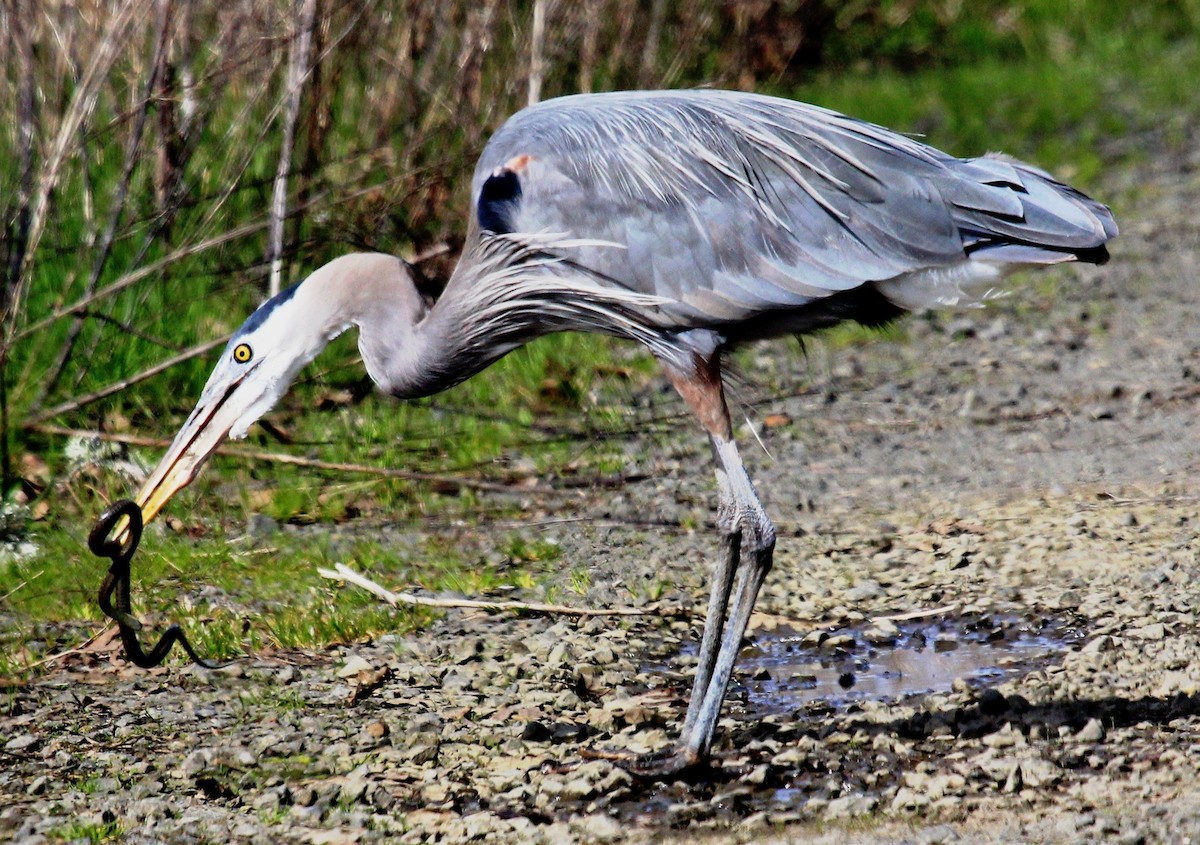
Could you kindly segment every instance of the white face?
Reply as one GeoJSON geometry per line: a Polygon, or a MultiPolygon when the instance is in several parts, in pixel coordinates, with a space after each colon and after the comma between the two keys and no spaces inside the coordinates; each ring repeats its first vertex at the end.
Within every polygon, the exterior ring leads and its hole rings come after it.
{"type": "Polygon", "coordinates": [[[136,501],[143,511],[143,522],[149,522],[173,495],[193,480],[202,465],[226,437],[244,438],[250,427],[273,407],[286,392],[295,376],[324,346],[328,339],[304,317],[308,311],[305,298],[297,296],[298,286],[281,293],[256,310],[229,342],[208,380],[196,405],[165,455],[138,494],[136,501]]]}
{"type": "Polygon", "coordinates": [[[400,313],[409,300],[420,301],[402,262],[382,254],[351,254],[334,260],[313,272],[306,280],[280,293],[260,306],[233,336],[214,369],[194,409],[166,453],[135,498],[147,524],[176,492],[190,482],[210,455],[226,437],[241,438],[286,392],[297,374],[339,333],[368,317],[400,313]]]}

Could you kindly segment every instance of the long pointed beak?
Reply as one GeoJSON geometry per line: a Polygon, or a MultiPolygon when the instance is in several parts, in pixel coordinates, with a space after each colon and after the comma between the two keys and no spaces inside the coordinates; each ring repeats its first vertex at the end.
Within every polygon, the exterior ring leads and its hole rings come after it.
{"type": "MultiPolygon", "coordinates": [[[[168,450],[136,495],[135,501],[142,512],[143,523],[147,525],[176,493],[191,483],[203,465],[228,434],[236,418],[236,413],[230,413],[227,402],[243,379],[238,379],[216,391],[206,388],[196,406],[174,439],[168,450]]],[[[127,527],[123,526],[118,531],[116,539],[123,543],[127,536],[127,527]]]]}

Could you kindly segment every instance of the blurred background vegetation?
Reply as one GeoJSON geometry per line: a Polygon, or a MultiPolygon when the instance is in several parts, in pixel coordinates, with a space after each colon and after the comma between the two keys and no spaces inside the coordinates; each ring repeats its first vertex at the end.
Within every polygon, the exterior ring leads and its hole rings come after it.
{"type": "MultiPolygon", "coordinates": [[[[0,422],[5,494],[51,525],[70,524],[74,544],[99,503],[129,494],[138,470],[135,456],[124,476],[67,444],[73,432],[97,432],[100,443],[154,445],[172,435],[203,383],[219,344],[267,293],[273,263],[287,285],[336,255],[361,248],[396,253],[416,262],[434,287],[447,277],[465,230],[469,173],[491,131],[533,97],[627,88],[710,86],[755,90],[815,102],[908,132],[960,155],[1003,149],[1095,190],[1107,169],[1144,155],[1146,132],[1166,143],[1186,144],[1198,107],[1200,0],[589,0],[377,0],[0,0],[0,209],[0,422]]],[[[622,455],[603,446],[629,428],[627,401],[606,401],[607,386],[645,384],[654,369],[599,338],[562,337],[542,340],[452,393],[405,407],[372,395],[348,338],[319,360],[270,425],[254,433],[258,447],[321,459],[497,479],[621,471],[622,455]]],[[[262,511],[280,519],[338,519],[363,512],[420,513],[448,491],[471,506],[470,489],[422,479],[348,480],[343,473],[230,460],[203,485],[216,522],[262,511]]]]}

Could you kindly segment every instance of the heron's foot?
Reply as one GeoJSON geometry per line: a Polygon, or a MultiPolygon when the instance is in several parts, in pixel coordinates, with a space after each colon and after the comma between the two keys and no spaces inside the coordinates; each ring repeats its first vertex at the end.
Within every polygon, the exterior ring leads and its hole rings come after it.
{"type": "Polygon", "coordinates": [[[683,778],[708,770],[708,760],[682,748],[674,748],[648,754],[636,754],[631,752],[592,748],[585,748],[580,751],[581,758],[596,760],[606,760],[623,769],[633,776],[643,780],[663,780],[683,778]]]}

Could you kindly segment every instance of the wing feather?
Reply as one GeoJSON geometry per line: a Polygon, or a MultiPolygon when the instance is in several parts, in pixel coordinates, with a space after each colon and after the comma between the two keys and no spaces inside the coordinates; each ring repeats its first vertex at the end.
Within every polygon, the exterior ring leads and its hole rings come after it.
{"type": "Polygon", "coordinates": [[[806,104],[738,92],[684,91],[587,95],[551,100],[520,112],[497,131],[480,160],[474,183],[474,208],[485,182],[518,156],[530,156],[520,173],[520,199],[507,221],[517,232],[552,232],[616,246],[582,246],[569,259],[627,289],[662,297],[664,318],[681,328],[736,322],[774,310],[798,307],[869,282],[881,282],[956,266],[976,255],[995,263],[1041,261],[1097,247],[1117,232],[1109,210],[1031,166],[998,156],[960,160],[887,129],[806,104]]]}

